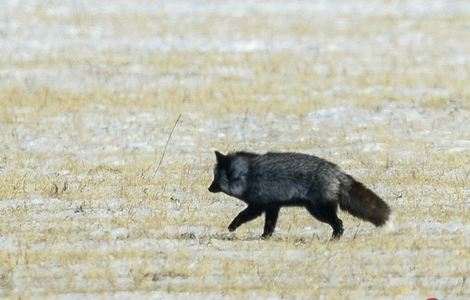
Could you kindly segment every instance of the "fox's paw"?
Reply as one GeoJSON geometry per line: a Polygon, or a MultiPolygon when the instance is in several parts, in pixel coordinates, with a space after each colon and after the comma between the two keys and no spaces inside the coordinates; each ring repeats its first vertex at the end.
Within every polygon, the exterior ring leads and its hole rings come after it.
{"type": "Polygon", "coordinates": [[[229,233],[230,232],[234,232],[237,228],[237,227],[231,224],[231,225],[228,226],[229,233]]]}
{"type": "Polygon", "coordinates": [[[272,233],[263,233],[260,238],[264,240],[265,240],[269,239],[272,235],[272,233]]]}
{"type": "Polygon", "coordinates": [[[343,228],[339,228],[341,229],[336,230],[333,232],[331,237],[330,240],[336,240],[336,241],[340,239],[344,231],[343,228]]]}

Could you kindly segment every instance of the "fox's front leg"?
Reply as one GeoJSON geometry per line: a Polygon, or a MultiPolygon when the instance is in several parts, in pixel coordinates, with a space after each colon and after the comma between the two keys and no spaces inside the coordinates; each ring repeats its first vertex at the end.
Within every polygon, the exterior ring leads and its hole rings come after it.
{"type": "Polygon", "coordinates": [[[263,213],[263,208],[258,206],[250,205],[249,206],[238,214],[230,224],[227,229],[231,232],[235,231],[238,227],[245,223],[254,219],[259,216],[263,213]]]}
{"type": "Polygon", "coordinates": [[[276,206],[272,206],[274,207],[270,207],[266,208],[265,213],[265,219],[264,230],[262,236],[263,240],[268,238],[273,234],[278,218],[280,207],[276,206]]]}

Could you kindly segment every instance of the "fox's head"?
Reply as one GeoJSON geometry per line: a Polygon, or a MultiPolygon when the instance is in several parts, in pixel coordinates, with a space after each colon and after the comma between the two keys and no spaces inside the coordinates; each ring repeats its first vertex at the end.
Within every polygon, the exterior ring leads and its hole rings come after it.
{"type": "Polygon", "coordinates": [[[216,159],[217,163],[214,167],[214,178],[208,189],[211,193],[223,192],[229,195],[237,197],[241,197],[246,189],[247,181],[247,176],[249,164],[246,158],[235,154],[224,155],[217,151],[215,151],[216,159]]]}

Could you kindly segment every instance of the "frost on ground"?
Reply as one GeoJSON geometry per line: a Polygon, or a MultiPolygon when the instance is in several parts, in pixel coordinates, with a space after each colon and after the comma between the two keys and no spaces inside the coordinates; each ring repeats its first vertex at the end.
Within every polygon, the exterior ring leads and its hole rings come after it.
{"type": "Polygon", "coordinates": [[[25,3],[8,0],[0,3],[0,232],[0,297],[211,298],[420,298],[469,299],[470,247],[470,121],[470,27],[470,6],[464,1],[295,1],[136,1],[29,1],[25,3]],[[394,208],[395,230],[377,229],[342,212],[346,233],[339,242],[329,242],[330,228],[312,219],[302,208],[281,209],[279,224],[272,239],[261,241],[262,218],[244,225],[233,235],[225,227],[245,205],[236,199],[207,193],[216,148],[223,152],[242,149],[254,151],[300,151],[327,158],[371,187],[394,208]],[[167,145],[169,134],[179,113],[183,115],[167,145]]]}

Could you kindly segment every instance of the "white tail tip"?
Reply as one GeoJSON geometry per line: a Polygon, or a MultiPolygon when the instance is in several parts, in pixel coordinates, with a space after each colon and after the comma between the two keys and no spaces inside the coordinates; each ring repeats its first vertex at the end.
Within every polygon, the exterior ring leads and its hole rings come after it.
{"type": "Polygon", "coordinates": [[[392,233],[396,231],[396,229],[394,224],[395,218],[395,216],[392,212],[389,216],[389,218],[385,225],[385,228],[386,232],[392,233]]]}

